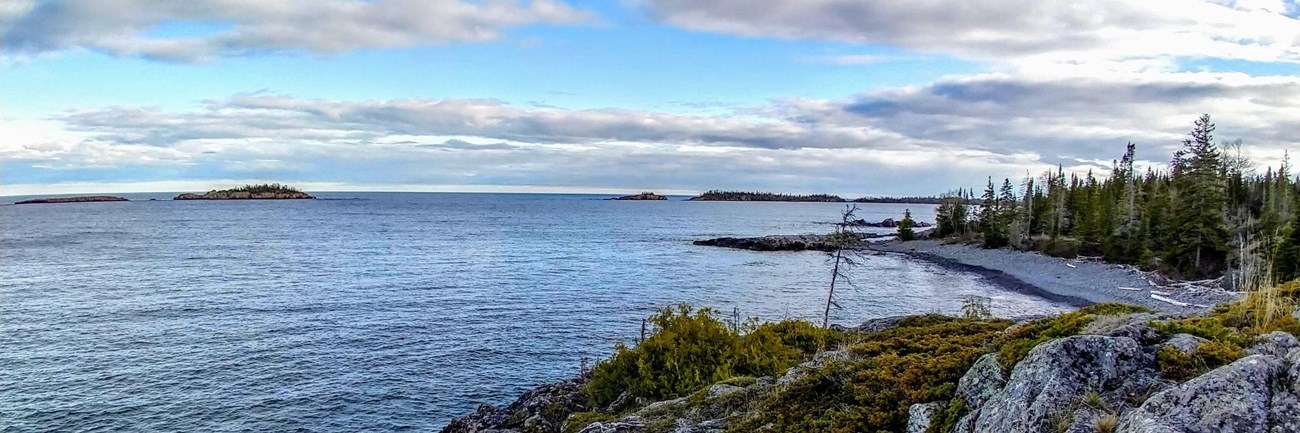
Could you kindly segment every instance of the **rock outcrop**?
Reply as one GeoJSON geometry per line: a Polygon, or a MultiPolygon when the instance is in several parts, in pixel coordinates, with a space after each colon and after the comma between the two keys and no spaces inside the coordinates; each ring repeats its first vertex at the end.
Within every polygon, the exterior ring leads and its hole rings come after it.
{"type": "MultiPolygon", "coordinates": [[[[847,224],[851,226],[860,227],[887,228],[897,228],[900,222],[891,218],[887,218],[879,222],[872,222],[861,219],[850,221],[847,224]]],[[[913,228],[921,228],[932,227],[931,223],[920,221],[915,221],[913,228]]]]}
{"type": "MultiPolygon", "coordinates": [[[[725,237],[694,241],[693,245],[711,246],[759,251],[822,251],[826,252],[833,251],[840,246],[830,241],[828,237],[823,235],[768,235],[770,236],[740,238],[734,237],[725,237]]],[[[860,240],[893,236],[880,234],[858,234],[860,240]]]]}
{"type": "Polygon", "coordinates": [[[661,195],[656,194],[652,192],[643,192],[636,195],[631,195],[612,198],[607,200],[628,200],[632,201],[645,200],[653,201],[658,200],[668,200],[667,196],[661,195]]]}
{"type": "Polygon", "coordinates": [[[1016,365],[1002,390],[992,395],[975,416],[974,432],[1034,433],[1049,430],[1061,421],[1055,418],[1069,413],[1071,408],[1079,404],[1087,392],[1098,392],[1106,401],[1122,401],[1143,392],[1150,387],[1157,374],[1154,368],[1154,357],[1132,338],[1092,335],[1080,335],[1051,341],[1035,347],[1024,360],[1016,365]]]}
{"type": "Polygon", "coordinates": [[[441,433],[478,433],[497,432],[502,433],[528,431],[559,431],[568,414],[583,411],[587,403],[586,396],[580,391],[585,378],[580,377],[574,379],[540,386],[525,393],[514,402],[502,409],[489,405],[480,405],[476,411],[464,417],[457,419],[441,430],[441,433]]]}
{"type": "Polygon", "coordinates": [[[1139,407],[1123,416],[1118,431],[1134,433],[1197,432],[1300,432],[1300,406],[1295,405],[1296,398],[1294,380],[1285,380],[1286,364],[1279,358],[1267,355],[1252,355],[1212,371],[1182,384],[1155,394],[1139,407]]]}
{"type": "Polygon", "coordinates": [[[14,204],[39,204],[62,203],[98,202],[130,201],[126,198],[113,196],[83,196],[81,197],[70,197],[48,198],[43,198],[19,201],[14,204]]]}

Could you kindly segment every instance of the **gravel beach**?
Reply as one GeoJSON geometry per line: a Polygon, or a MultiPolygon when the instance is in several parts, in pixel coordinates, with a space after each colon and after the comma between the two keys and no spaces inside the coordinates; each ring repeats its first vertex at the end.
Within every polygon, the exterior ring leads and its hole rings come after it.
{"type": "Polygon", "coordinates": [[[1238,295],[1217,289],[1163,287],[1149,281],[1131,268],[1089,260],[1075,260],[1052,257],[1033,252],[1027,252],[1004,249],[984,249],[977,246],[955,244],[946,245],[934,240],[922,240],[906,242],[892,240],[870,243],[867,249],[887,253],[899,253],[961,270],[978,273],[1009,289],[1034,293],[1058,301],[1081,305],[1108,302],[1117,302],[1143,306],[1160,312],[1182,314],[1203,312],[1216,305],[1234,300],[1238,295]]]}

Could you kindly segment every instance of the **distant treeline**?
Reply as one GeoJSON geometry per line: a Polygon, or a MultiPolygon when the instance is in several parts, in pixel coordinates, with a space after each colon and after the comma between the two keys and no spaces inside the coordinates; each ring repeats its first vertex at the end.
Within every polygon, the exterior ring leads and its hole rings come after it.
{"type": "Polygon", "coordinates": [[[1060,167],[1036,177],[1026,177],[1018,186],[1004,178],[999,189],[991,177],[980,197],[966,190],[948,194],[937,210],[937,235],[981,241],[987,248],[1008,247],[1043,251],[1053,255],[1068,256],[1080,255],[1101,256],[1108,262],[1132,264],[1186,278],[1216,277],[1227,274],[1243,289],[1266,287],[1300,277],[1300,179],[1293,179],[1288,157],[1272,163],[1260,174],[1242,151],[1240,140],[1226,142],[1222,147],[1213,140],[1214,125],[1208,115],[1201,116],[1166,170],[1149,168],[1143,174],[1134,169],[1136,146],[1131,142],[1106,178],[1064,172],[1060,167]],[[980,205],[970,206],[966,203],[978,199],[980,205]]]}
{"type": "Polygon", "coordinates": [[[800,195],[763,192],[751,192],[729,191],[711,190],[687,200],[692,201],[765,201],[788,202],[847,202],[844,198],[835,195],[821,194],[800,195]]]}
{"type": "Polygon", "coordinates": [[[222,191],[229,192],[245,192],[253,194],[278,193],[280,194],[295,193],[302,193],[303,191],[297,188],[277,183],[269,184],[250,184],[222,191]]]}
{"type": "MultiPolygon", "coordinates": [[[[941,204],[945,199],[945,197],[933,196],[910,196],[908,197],[864,197],[853,199],[852,202],[861,203],[884,203],[907,204],[941,204]]],[[[979,204],[977,200],[971,199],[968,204],[979,204]]]]}
{"type": "MultiPolygon", "coordinates": [[[[696,197],[688,199],[694,201],[771,201],[794,202],[844,202],[867,203],[896,203],[919,204],[941,204],[946,197],[930,196],[892,197],[862,197],[851,200],[847,200],[837,195],[819,194],[800,195],[765,192],[751,192],[710,190],[696,197]]],[[[969,204],[979,204],[978,200],[972,199],[969,204]]]]}

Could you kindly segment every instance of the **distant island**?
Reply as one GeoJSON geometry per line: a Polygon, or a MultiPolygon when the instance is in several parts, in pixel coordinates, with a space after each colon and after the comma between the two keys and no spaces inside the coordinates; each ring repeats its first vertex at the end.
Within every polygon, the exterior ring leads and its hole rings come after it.
{"type": "Polygon", "coordinates": [[[757,201],[780,202],[847,202],[844,198],[834,195],[822,194],[800,195],[760,192],[750,192],[728,191],[710,190],[698,196],[691,198],[687,201],[757,201]]]}
{"type": "Polygon", "coordinates": [[[129,201],[128,199],[122,197],[110,196],[82,196],[80,197],[43,198],[20,201],[14,204],[35,204],[58,203],[102,202],[129,201]]]}
{"type": "Polygon", "coordinates": [[[653,192],[643,192],[636,195],[631,195],[612,198],[607,200],[666,200],[669,198],[663,195],[659,195],[653,192]]]}
{"type": "Polygon", "coordinates": [[[943,198],[935,196],[909,196],[905,197],[862,197],[851,200],[852,202],[859,203],[875,203],[898,204],[940,204],[943,198]]]}
{"type": "Polygon", "coordinates": [[[223,190],[213,190],[201,195],[192,193],[184,193],[177,196],[173,200],[257,200],[280,199],[313,199],[316,198],[296,188],[276,183],[273,184],[247,185],[235,188],[223,190]]]}

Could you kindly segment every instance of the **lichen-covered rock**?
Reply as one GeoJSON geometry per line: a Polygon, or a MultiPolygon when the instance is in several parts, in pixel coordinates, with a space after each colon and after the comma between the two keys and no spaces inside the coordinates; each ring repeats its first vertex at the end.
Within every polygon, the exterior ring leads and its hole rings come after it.
{"type": "Polygon", "coordinates": [[[1280,358],[1286,357],[1289,352],[1300,347],[1300,341],[1294,336],[1288,333],[1280,331],[1276,331],[1263,335],[1257,338],[1256,345],[1247,350],[1247,354],[1259,354],[1268,355],[1280,358]]]}
{"type": "Polygon", "coordinates": [[[1197,351],[1207,340],[1203,338],[1188,334],[1176,334],[1167,341],[1160,345],[1161,348],[1170,347],[1185,354],[1191,354],[1197,351]]]}
{"type": "Polygon", "coordinates": [[[1132,433],[1203,432],[1268,432],[1274,404],[1274,393],[1282,390],[1279,383],[1284,371],[1284,362],[1276,357],[1265,355],[1252,355],[1219,368],[1179,385],[1155,394],[1138,408],[1123,415],[1118,431],[1132,433]]]}
{"type": "Polygon", "coordinates": [[[1133,314],[1100,316],[1093,320],[1081,333],[1087,335],[1100,335],[1116,337],[1126,337],[1131,338],[1143,345],[1147,345],[1156,343],[1163,339],[1163,335],[1150,325],[1151,321],[1157,319],[1157,316],[1147,313],[1135,313],[1133,314]]]}
{"type": "Polygon", "coordinates": [[[932,403],[914,404],[909,407],[909,414],[908,423],[906,429],[906,433],[925,433],[930,427],[934,420],[935,415],[945,406],[942,402],[930,402],[932,403]]]}
{"type": "Polygon", "coordinates": [[[965,374],[959,380],[955,393],[955,397],[960,398],[964,401],[967,407],[977,408],[981,406],[1006,385],[1006,379],[996,353],[990,353],[980,357],[965,374]]]}
{"type": "Polygon", "coordinates": [[[800,364],[790,369],[776,381],[777,385],[784,385],[794,381],[822,367],[826,362],[834,360],[849,360],[853,356],[848,352],[840,350],[820,352],[811,360],[800,364]]]}
{"type": "Polygon", "coordinates": [[[1120,401],[1145,391],[1156,376],[1152,356],[1131,338],[1090,335],[1080,335],[1051,341],[1038,345],[1013,370],[1004,388],[989,399],[975,414],[974,432],[1035,433],[1048,430],[1060,415],[1079,403],[1086,392],[1093,389],[1106,396],[1108,401],[1120,401]]]}
{"type": "Polygon", "coordinates": [[[474,413],[455,420],[440,431],[443,433],[475,433],[508,432],[520,430],[531,431],[558,431],[568,414],[583,410],[587,403],[585,395],[580,391],[584,378],[577,378],[569,380],[540,386],[526,392],[510,405],[499,409],[489,405],[481,405],[474,413]]]}
{"type": "Polygon", "coordinates": [[[630,416],[616,421],[602,422],[595,422],[581,429],[578,433],[628,433],[641,432],[647,425],[635,416],[630,416]]]}

